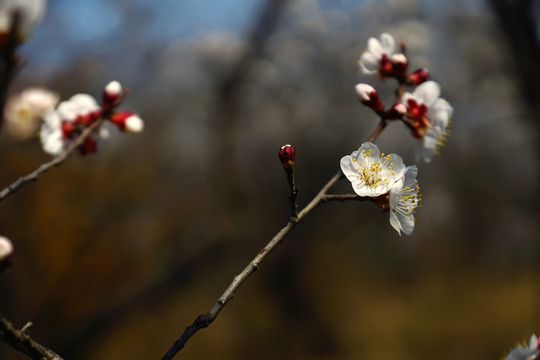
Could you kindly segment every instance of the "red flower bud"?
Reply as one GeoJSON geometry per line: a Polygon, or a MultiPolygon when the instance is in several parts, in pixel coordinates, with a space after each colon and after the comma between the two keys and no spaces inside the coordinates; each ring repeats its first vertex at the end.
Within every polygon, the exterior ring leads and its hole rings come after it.
{"type": "Polygon", "coordinates": [[[110,117],[110,121],[116,125],[122,131],[131,132],[135,133],[136,132],[141,132],[144,127],[144,123],[142,119],[134,113],[129,111],[121,111],[113,113],[110,117]]]}
{"type": "Polygon", "coordinates": [[[428,80],[430,76],[430,75],[427,69],[423,68],[417,70],[410,75],[409,75],[407,80],[410,84],[414,85],[418,85],[428,80]]]}
{"type": "Polygon", "coordinates": [[[406,106],[400,103],[397,103],[393,105],[391,109],[386,112],[386,118],[390,120],[396,119],[400,119],[407,113],[407,109],[406,106]]]}
{"type": "Polygon", "coordinates": [[[358,99],[361,103],[367,106],[376,112],[384,111],[384,107],[380,100],[380,98],[376,90],[371,86],[367,84],[361,83],[355,86],[358,99]]]}
{"type": "Polygon", "coordinates": [[[397,54],[393,54],[391,60],[392,64],[393,74],[396,78],[400,79],[404,79],[406,75],[408,66],[408,60],[406,56],[403,54],[399,53],[397,54]]]}
{"type": "Polygon", "coordinates": [[[391,59],[385,54],[383,54],[380,60],[379,65],[379,73],[382,78],[388,77],[392,77],[393,75],[393,65],[391,59]]]}
{"type": "Polygon", "coordinates": [[[120,102],[123,91],[122,85],[117,81],[112,81],[108,83],[103,92],[102,99],[102,107],[108,110],[118,106],[119,102],[120,102]]]}
{"type": "Polygon", "coordinates": [[[294,166],[295,156],[295,148],[291,145],[287,144],[287,145],[282,146],[279,152],[279,158],[283,166],[292,168],[294,166]]]}

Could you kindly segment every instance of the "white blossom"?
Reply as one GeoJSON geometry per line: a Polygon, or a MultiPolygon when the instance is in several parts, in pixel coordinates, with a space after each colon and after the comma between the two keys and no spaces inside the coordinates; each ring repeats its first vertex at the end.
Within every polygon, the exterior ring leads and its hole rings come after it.
{"type": "Polygon", "coordinates": [[[41,21],[45,13],[46,0],[0,0],[0,33],[7,33],[11,26],[14,14],[18,13],[20,17],[19,33],[23,36],[25,36],[41,21]]]}
{"type": "Polygon", "coordinates": [[[530,339],[528,346],[519,345],[512,349],[509,354],[505,358],[505,360],[532,360],[536,358],[539,354],[539,339],[533,334],[530,339]]]}
{"type": "Polygon", "coordinates": [[[431,160],[434,154],[437,153],[440,147],[444,146],[449,135],[448,127],[452,116],[453,110],[452,106],[445,100],[440,97],[440,87],[435,81],[426,81],[418,86],[412,93],[406,92],[403,95],[401,101],[407,108],[407,117],[412,123],[415,129],[412,134],[418,138],[423,139],[417,156],[427,162],[431,160]]]}
{"type": "Polygon", "coordinates": [[[393,228],[401,235],[401,231],[407,235],[411,234],[414,228],[415,222],[414,214],[420,205],[421,198],[420,189],[416,179],[418,171],[416,165],[406,167],[406,170],[403,177],[396,182],[394,187],[390,191],[389,195],[390,217],[390,222],[393,228]]]}
{"type": "Polygon", "coordinates": [[[22,140],[30,137],[35,134],[41,120],[49,113],[53,111],[59,100],[58,94],[48,90],[39,88],[28,88],[17,95],[10,97],[5,106],[4,113],[5,128],[7,133],[15,138],[22,140]]]}
{"type": "Polygon", "coordinates": [[[360,196],[376,197],[388,193],[403,176],[406,169],[401,157],[395,154],[391,154],[387,155],[381,154],[377,146],[371,143],[366,142],[356,151],[349,155],[343,157],[340,163],[342,171],[347,178],[352,184],[353,190],[360,196]]]}
{"type": "Polygon", "coordinates": [[[40,133],[41,140],[44,151],[52,155],[57,156],[62,153],[72,140],[77,126],[87,125],[93,121],[99,114],[100,108],[95,99],[87,94],[76,94],[66,101],[61,102],[55,111],[51,112],[45,116],[40,133]]]}
{"type": "Polygon", "coordinates": [[[379,39],[372,37],[368,39],[367,50],[360,56],[359,64],[362,72],[367,73],[373,73],[381,70],[381,68],[386,64],[391,64],[391,58],[394,53],[395,47],[395,41],[391,34],[386,33],[381,34],[379,39]]]}

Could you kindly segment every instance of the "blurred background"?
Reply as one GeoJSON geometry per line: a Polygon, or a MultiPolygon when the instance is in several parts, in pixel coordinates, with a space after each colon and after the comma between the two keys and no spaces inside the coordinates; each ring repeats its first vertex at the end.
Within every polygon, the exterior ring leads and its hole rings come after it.
{"type": "MultiPolygon", "coordinates": [[[[11,86],[11,93],[36,85],[56,90],[64,100],[81,91],[98,97],[109,80],[118,80],[131,91],[122,108],[137,111],[146,122],[142,135],[113,134],[92,157],[75,156],[0,203],[0,231],[16,245],[16,265],[0,276],[0,312],[18,327],[33,321],[32,336],[67,359],[159,359],[198,314],[206,313],[232,280],[286,222],[289,212],[287,182],[277,155],[280,145],[295,144],[300,206],[305,205],[337,170],[340,158],[358,148],[377,125],[377,117],[357,102],[353,86],[360,81],[373,83],[390,105],[395,82],[360,76],[357,61],[369,37],[388,32],[407,44],[411,70],[426,66],[454,108],[453,135],[439,158],[418,167],[424,202],[413,236],[397,236],[385,214],[370,203],[324,203],[299,224],[245,284],[212,325],[193,336],[177,359],[498,359],[517,342],[540,332],[540,188],[539,183],[540,133],[540,2],[492,0],[387,0],[375,1],[285,0],[155,1],[143,0],[85,1],[51,0],[44,20],[20,51],[28,62],[11,86]]],[[[42,150],[38,138],[18,143],[2,133],[0,137],[0,188],[8,185],[50,159],[42,150]]],[[[402,124],[392,123],[376,141],[383,152],[401,154],[407,164],[413,164],[416,142],[402,124]]],[[[0,360],[27,359],[1,342],[0,360]]],[[[333,192],[350,193],[350,185],[342,181],[333,192]]]]}

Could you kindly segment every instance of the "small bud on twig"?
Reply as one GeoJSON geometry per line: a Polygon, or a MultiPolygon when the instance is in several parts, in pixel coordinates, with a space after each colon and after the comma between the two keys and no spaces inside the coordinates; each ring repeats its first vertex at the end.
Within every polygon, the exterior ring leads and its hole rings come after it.
{"type": "Polygon", "coordinates": [[[295,156],[296,152],[294,147],[289,144],[282,146],[279,152],[279,157],[287,176],[287,180],[289,185],[290,191],[289,201],[291,206],[291,219],[296,219],[298,215],[298,205],[296,199],[299,190],[295,183],[295,173],[294,169],[295,163],[295,156]]]}
{"type": "Polygon", "coordinates": [[[110,121],[116,125],[122,131],[128,132],[135,133],[141,132],[144,128],[144,122],[139,116],[132,112],[128,111],[120,111],[113,113],[110,117],[110,121]]]}
{"type": "Polygon", "coordinates": [[[109,110],[119,105],[121,98],[123,94],[123,88],[119,81],[110,81],[106,86],[103,92],[102,99],[102,105],[104,109],[109,110]]]}
{"type": "Polygon", "coordinates": [[[406,114],[407,110],[406,106],[400,103],[397,103],[393,105],[391,109],[387,111],[385,115],[386,119],[392,120],[396,119],[400,119],[406,114]]]}
{"type": "Polygon", "coordinates": [[[295,149],[292,145],[288,144],[283,146],[282,146],[279,152],[279,157],[282,164],[285,167],[291,168],[294,167],[295,157],[295,149]]]}
{"type": "Polygon", "coordinates": [[[376,90],[370,85],[363,83],[358,83],[355,88],[357,95],[359,101],[363,104],[367,106],[376,112],[380,112],[384,110],[384,107],[380,100],[380,98],[376,90]]]}
{"type": "Polygon", "coordinates": [[[424,68],[422,68],[417,70],[408,76],[407,81],[409,84],[414,85],[418,85],[428,80],[430,76],[430,74],[428,70],[424,68]]]}

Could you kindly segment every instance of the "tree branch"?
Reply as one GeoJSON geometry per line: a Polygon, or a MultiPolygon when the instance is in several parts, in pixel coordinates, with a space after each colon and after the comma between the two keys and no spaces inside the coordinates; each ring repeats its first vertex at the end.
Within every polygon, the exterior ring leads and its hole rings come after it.
{"type": "Polygon", "coordinates": [[[327,194],[322,197],[322,202],[335,201],[340,201],[342,202],[347,200],[364,201],[372,201],[373,198],[367,197],[361,197],[356,194],[327,194]]]}
{"type": "Polygon", "coordinates": [[[62,358],[51,350],[43,346],[35,341],[28,335],[26,327],[21,330],[15,329],[11,323],[0,315],[0,340],[11,346],[18,351],[23,353],[35,360],[63,360],[62,358]]]}
{"type": "MultiPolygon", "coordinates": [[[[296,218],[290,218],[286,226],[281,229],[259,253],[255,257],[240,274],[234,277],[230,285],[212,307],[208,313],[199,315],[191,326],[188,326],[163,357],[162,360],[171,360],[185,345],[188,340],[199,330],[208,327],[216,318],[225,305],[232,299],[234,294],[246,279],[259,268],[260,264],[273,249],[282,242],[284,237],[308,214],[319,204],[331,200],[343,200],[356,199],[357,195],[328,195],[327,192],[337,181],[343,178],[343,174],[340,170],[325,184],[316,196],[312,199],[310,203],[301,210],[296,218]]],[[[380,123],[373,133],[369,136],[368,141],[371,142],[375,141],[388,123],[382,117],[380,123]]]]}
{"type": "Polygon", "coordinates": [[[273,249],[282,242],[285,235],[312,210],[321,203],[326,193],[342,176],[341,170],[334,175],[304,209],[299,212],[297,219],[290,219],[288,222],[255,257],[242,272],[235,277],[229,286],[213,306],[207,314],[199,315],[191,326],[187,327],[183,333],[163,357],[162,360],[170,360],[183,348],[185,344],[198,330],[208,327],[215,319],[226,304],[232,299],[235,292],[249,276],[259,268],[260,264],[273,249]]]}
{"type": "Polygon", "coordinates": [[[21,177],[16,181],[2,190],[0,193],[0,202],[9,195],[17,191],[20,187],[29,182],[37,180],[38,176],[44,173],[53,167],[60,165],[77,147],[83,143],[94,130],[98,128],[103,121],[103,117],[95,122],[82,132],[59,156],[48,162],[41,165],[33,172],[25,176],[21,177]]]}

